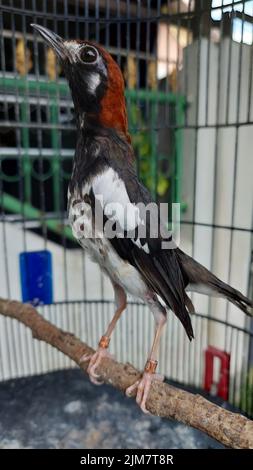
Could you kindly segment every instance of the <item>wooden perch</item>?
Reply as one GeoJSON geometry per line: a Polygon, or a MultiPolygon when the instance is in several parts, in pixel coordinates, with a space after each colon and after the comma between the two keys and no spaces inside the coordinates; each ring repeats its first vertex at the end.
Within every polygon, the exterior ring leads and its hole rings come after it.
{"type": "MultiPolygon", "coordinates": [[[[153,382],[147,402],[147,408],[152,414],[166,418],[172,418],[202,431],[227,447],[253,449],[253,422],[242,415],[228,411],[210,402],[201,396],[192,394],[161,382],[153,382]]],[[[14,301],[5,300],[0,298],[0,313],[5,316],[16,319],[31,329],[34,338],[45,342],[56,348],[73,360],[80,368],[86,371],[87,363],[79,364],[79,358],[84,354],[89,354],[93,352],[91,348],[73,335],[61,330],[46,320],[30,305],[14,301]]],[[[97,371],[105,383],[109,384],[123,391],[140,377],[140,373],[131,364],[122,364],[106,357],[97,371]]]]}

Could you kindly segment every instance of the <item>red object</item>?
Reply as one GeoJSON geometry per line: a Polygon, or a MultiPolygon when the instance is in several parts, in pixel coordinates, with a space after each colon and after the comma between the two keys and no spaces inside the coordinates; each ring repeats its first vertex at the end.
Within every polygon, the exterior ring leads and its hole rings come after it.
{"type": "Polygon", "coordinates": [[[224,400],[228,400],[229,390],[229,381],[230,359],[230,354],[229,354],[214,347],[210,346],[205,350],[205,372],[204,389],[209,393],[213,384],[214,384],[213,379],[214,357],[218,357],[220,360],[220,364],[219,381],[217,385],[217,391],[216,395],[224,399],[224,400]]]}

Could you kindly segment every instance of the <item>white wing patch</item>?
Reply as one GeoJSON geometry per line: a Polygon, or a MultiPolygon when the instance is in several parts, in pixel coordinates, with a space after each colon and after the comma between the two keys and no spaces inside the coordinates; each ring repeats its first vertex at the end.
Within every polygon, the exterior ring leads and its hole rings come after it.
{"type": "Polygon", "coordinates": [[[107,217],[119,223],[122,229],[130,231],[135,229],[139,223],[141,223],[138,207],[131,203],[126,190],[125,184],[116,172],[112,168],[108,168],[105,172],[95,177],[92,183],[92,188],[95,196],[101,198],[104,212],[107,217]]]}
{"type": "MultiPolygon", "coordinates": [[[[135,204],[131,203],[123,180],[119,176],[112,168],[109,168],[101,174],[97,176],[90,182],[85,184],[82,189],[82,197],[89,194],[92,188],[95,197],[101,203],[104,214],[112,221],[118,224],[118,228],[123,236],[122,231],[128,232],[132,242],[139,248],[148,254],[150,253],[149,247],[147,243],[142,244],[143,234],[139,237],[135,238],[135,229],[139,226],[145,227],[144,221],[140,216],[140,210],[135,204]]],[[[70,207],[69,217],[74,235],[77,239],[84,238],[89,238],[93,235],[87,229],[91,230],[91,221],[90,206],[82,202],[70,207]]],[[[77,192],[72,195],[73,200],[81,198],[77,192]]],[[[99,237],[103,236],[102,233],[99,232],[99,237]]],[[[113,231],[113,236],[117,235],[113,231]]],[[[67,197],[70,198],[70,192],[67,197]]],[[[121,236],[118,231],[118,236],[121,236]]]]}
{"type": "Polygon", "coordinates": [[[148,255],[150,252],[147,242],[142,246],[142,248],[148,255]]]}
{"type": "MultiPolygon", "coordinates": [[[[94,178],[92,183],[92,187],[95,197],[99,198],[102,204],[104,213],[109,219],[118,223],[121,229],[130,232],[140,225],[144,225],[144,221],[140,218],[140,212],[138,207],[130,201],[124,182],[119,176],[116,171],[109,167],[106,171],[94,178]]],[[[136,239],[131,238],[132,242],[141,249],[142,249],[147,253],[149,253],[149,248],[147,242],[142,246],[140,239],[136,239]]]]}

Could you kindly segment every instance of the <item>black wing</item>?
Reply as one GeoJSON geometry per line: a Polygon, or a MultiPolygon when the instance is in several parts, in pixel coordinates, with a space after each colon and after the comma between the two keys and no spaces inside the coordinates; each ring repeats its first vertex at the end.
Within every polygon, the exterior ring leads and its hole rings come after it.
{"type": "MultiPolygon", "coordinates": [[[[111,244],[120,257],[132,264],[139,272],[151,290],[157,293],[163,300],[169,308],[171,308],[182,323],[190,340],[194,337],[189,313],[194,310],[193,306],[185,291],[186,281],[182,272],[177,254],[177,249],[162,249],[162,237],[155,238],[151,238],[150,234],[152,226],[152,221],[147,218],[145,223],[146,227],[146,235],[142,238],[138,238],[138,230],[139,226],[137,226],[131,238],[120,235],[110,239],[111,244]]],[[[121,148],[110,141],[105,160],[107,165],[99,176],[101,184],[96,186],[94,193],[96,198],[96,191],[101,192],[105,191],[105,202],[121,202],[118,198],[122,197],[122,204],[126,203],[126,194],[130,203],[134,205],[141,203],[146,205],[153,201],[147,189],[139,182],[134,168],[131,162],[132,159],[127,157],[127,152],[132,152],[132,148],[129,146],[121,148]],[[114,189],[113,184],[121,185],[121,193],[114,189]],[[109,176],[112,172],[116,175],[109,180],[109,176]],[[110,158],[112,154],[114,158],[110,158]],[[117,156],[115,159],[115,152],[117,156]]],[[[108,216],[104,215],[104,222],[108,221],[108,216]]]]}

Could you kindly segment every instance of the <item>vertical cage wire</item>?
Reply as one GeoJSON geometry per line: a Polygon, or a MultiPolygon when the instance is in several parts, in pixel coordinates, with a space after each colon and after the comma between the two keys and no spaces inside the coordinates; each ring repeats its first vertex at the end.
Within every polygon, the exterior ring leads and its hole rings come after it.
{"type": "MultiPolygon", "coordinates": [[[[94,346],[113,313],[113,295],[109,282],[91,262],[73,240],[66,213],[67,186],[71,173],[75,144],[75,119],[73,105],[63,72],[44,43],[32,30],[30,23],[38,23],[50,28],[63,37],[94,40],[107,48],[121,67],[125,80],[129,127],[136,156],[138,175],[158,202],[181,202],[181,241],[183,248],[225,280],[252,294],[251,256],[252,250],[252,160],[249,155],[252,144],[252,26],[253,6],[251,0],[225,2],[165,0],[125,1],[73,0],[2,0],[0,11],[0,137],[1,143],[0,212],[0,296],[21,299],[18,257],[20,252],[47,249],[52,253],[54,274],[54,304],[39,307],[44,316],[64,328],[71,330],[94,346]]],[[[252,326],[242,314],[223,300],[209,299],[194,293],[193,298],[197,312],[193,318],[196,340],[189,345],[176,318],[169,314],[168,326],[161,348],[160,369],[172,380],[199,388],[203,387],[204,351],[210,344],[231,354],[230,387],[229,401],[248,413],[252,413],[253,374],[252,369],[252,326]]],[[[0,379],[32,374],[71,366],[70,361],[48,347],[33,340],[23,327],[7,319],[0,318],[0,379]]],[[[142,368],[152,337],[153,325],[151,316],[143,305],[130,303],[127,314],[118,326],[111,348],[121,360],[130,360],[142,368]]]]}

